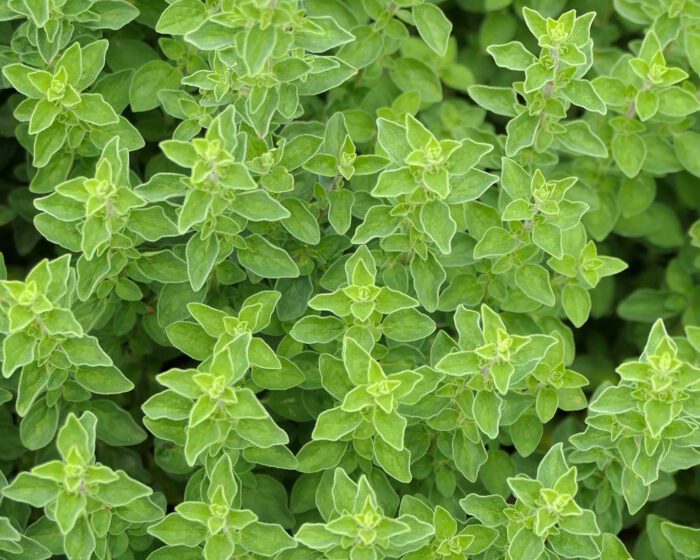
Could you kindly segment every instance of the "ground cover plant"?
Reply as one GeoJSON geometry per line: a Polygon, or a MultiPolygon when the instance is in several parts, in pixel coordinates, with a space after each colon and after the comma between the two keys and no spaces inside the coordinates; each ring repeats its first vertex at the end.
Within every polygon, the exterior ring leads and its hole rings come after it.
{"type": "Polygon", "coordinates": [[[700,0],[2,0],[0,4],[0,327],[0,560],[148,560],[419,560],[700,559],[700,266],[700,0]]]}

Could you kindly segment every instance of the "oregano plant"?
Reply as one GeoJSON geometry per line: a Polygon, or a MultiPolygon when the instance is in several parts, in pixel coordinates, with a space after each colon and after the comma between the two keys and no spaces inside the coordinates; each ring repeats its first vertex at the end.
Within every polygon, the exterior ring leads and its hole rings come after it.
{"type": "Polygon", "coordinates": [[[6,0],[0,4],[0,550],[2,560],[569,560],[690,560],[700,558],[700,14],[698,0],[6,0]]]}

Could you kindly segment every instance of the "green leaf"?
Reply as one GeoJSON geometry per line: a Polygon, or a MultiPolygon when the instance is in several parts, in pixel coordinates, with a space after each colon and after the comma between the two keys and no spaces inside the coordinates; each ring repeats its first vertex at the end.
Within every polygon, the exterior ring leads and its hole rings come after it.
{"type": "Polygon", "coordinates": [[[285,250],[275,246],[258,234],[254,234],[245,239],[246,246],[238,251],[238,257],[241,265],[256,274],[265,278],[294,278],[299,276],[299,270],[296,264],[285,250]]]}
{"type": "Polygon", "coordinates": [[[563,446],[560,444],[556,444],[547,452],[540,462],[537,471],[537,480],[541,482],[546,488],[554,488],[556,483],[565,475],[570,471],[563,452],[563,446]]]}
{"type": "Polygon", "coordinates": [[[415,24],[420,35],[427,45],[440,56],[445,56],[448,46],[448,42],[452,29],[452,23],[447,19],[442,10],[433,4],[427,3],[422,3],[414,7],[412,12],[415,24]]]}
{"type": "Polygon", "coordinates": [[[642,139],[637,136],[617,134],[613,137],[612,144],[612,152],[614,160],[624,174],[628,177],[633,178],[639,173],[645,161],[647,154],[646,145],[642,139]]]}
{"type": "Polygon", "coordinates": [[[117,471],[118,479],[102,485],[99,488],[97,495],[100,500],[111,507],[118,507],[126,505],[142,497],[150,495],[152,491],[149,487],[131,478],[122,471],[117,471]]]}
{"type": "Polygon", "coordinates": [[[112,359],[100,348],[98,340],[94,337],[90,336],[84,336],[80,338],[70,338],[63,342],[62,348],[68,359],[73,365],[80,366],[112,366],[112,359]]]}
{"type": "Polygon", "coordinates": [[[567,316],[576,327],[581,327],[588,319],[592,305],[590,295],[584,288],[577,284],[569,282],[564,287],[562,291],[562,305],[567,316]]]}
{"type": "Polygon", "coordinates": [[[275,48],[277,35],[275,26],[269,26],[253,25],[247,31],[245,35],[244,48],[244,59],[248,70],[251,75],[256,75],[260,72],[275,48]]]}
{"type": "Polygon", "coordinates": [[[497,87],[477,85],[473,85],[468,88],[468,93],[477,105],[489,111],[501,116],[515,117],[517,100],[514,89],[507,87],[497,87]]]}
{"type": "Polygon", "coordinates": [[[241,544],[244,548],[253,553],[265,556],[272,556],[284,550],[296,547],[296,543],[280,525],[265,523],[254,521],[243,529],[241,533],[241,544]]]}
{"type": "Polygon", "coordinates": [[[75,115],[82,121],[98,126],[102,126],[117,123],[120,119],[110,104],[106,102],[100,94],[87,94],[83,93],[79,103],[72,108],[75,115]]]}
{"type": "Polygon", "coordinates": [[[67,130],[65,126],[56,120],[53,124],[36,135],[33,150],[34,155],[33,160],[33,165],[38,168],[44,167],[49,163],[51,159],[63,146],[66,140],[67,130]]]}
{"type": "Polygon", "coordinates": [[[62,490],[57,496],[56,501],[56,521],[61,532],[65,535],[71,531],[75,525],[79,515],[84,514],[84,510],[86,506],[87,500],[85,495],[78,493],[70,493],[62,490]]]}
{"type": "Polygon", "coordinates": [[[423,228],[426,233],[436,244],[443,254],[449,254],[451,251],[451,242],[457,230],[457,225],[450,214],[450,210],[447,204],[439,200],[435,200],[421,206],[420,215],[420,221],[423,228]]]}
{"type": "Polygon", "coordinates": [[[167,326],[166,331],[168,340],[177,348],[194,359],[203,360],[207,359],[212,352],[215,341],[198,325],[191,322],[181,321],[177,321],[167,326]]]}
{"type": "Polygon", "coordinates": [[[89,523],[87,516],[80,516],[72,530],[65,536],[64,543],[64,548],[67,556],[73,559],[80,560],[89,560],[92,556],[95,549],[96,543],[94,535],[89,523]]]}
{"type": "Polygon", "coordinates": [[[406,419],[395,411],[387,413],[380,408],[375,408],[372,420],[372,424],[379,435],[386,443],[398,451],[404,450],[404,434],[406,431],[406,419]]]}
{"type": "Polygon", "coordinates": [[[545,423],[552,419],[556,412],[559,401],[557,391],[550,387],[544,387],[537,393],[536,402],[536,411],[539,418],[543,423],[545,423]]]}
{"type": "Polygon", "coordinates": [[[674,549],[688,558],[700,558],[700,529],[684,526],[669,522],[665,522],[661,524],[661,529],[665,537],[671,542],[674,549]]]}
{"type": "Polygon", "coordinates": [[[169,5],[160,15],[155,29],[159,33],[163,34],[180,35],[195,29],[206,19],[206,10],[203,4],[195,0],[178,0],[169,5]]]}
{"type": "Polygon", "coordinates": [[[345,323],[336,317],[324,317],[311,315],[304,317],[295,323],[290,333],[293,338],[299,342],[308,344],[321,343],[326,343],[341,338],[345,330],[345,323]]]}
{"type": "Polygon", "coordinates": [[[113,366],[99,366],[91,367],[85,366],[78,369],[74,374],[77,382],[88,390],[93,393],[106,395],[124,393],[132,390],[134,385],[119,369],[113,366]]]}
{"type": "Polygon", "coordinates": [[[411,261],[410,266],[410,272],[418,299],[426,310],[431,312],[437,309],[440,289],[447,276],[444,269],[433,254],[429,252],[426,259],[416,255],[411,261]]]}
{"type": "Polygon", "coordinates": [[[498,434],[501,415],[502,400],[495,392],[489,391],[480,391],[475,396],[472,410],[475,421],[483,433],[494,440],[498,434]]]}
{"type": "Polygon", "coordinates": [[[203,240],[202,235],[193,235],[187,243],[186,251],[187,267],[189,280],[193,290],[197,291],[201,289],[208,280],[217,261],[219,254],[220,244],[217,235],[211,235],[203,240]]]}
{"type": "Polygon", "coordinates": [[[352,214],[352,210],[354,202],[354,196],[351,191],[343,190],[339,190],[328,193],[329,210],[328,217],[329,222],[335,231],[341,235],[346,233],[351,226],[352,214]]]}
{"type": "Polygon", "coordinates": [[[632,558],[627,551],[624,545],[616,536],[609,533],[603,533],[601,554],[603,558],[610,558],[610,560],[632,560],[632,558]]]}
{"type": "Polygon", "coordinates": [[[339,408],[332,408],[322,412],[316,421],[312,436],[314,440],[320,440],[337,441],[353,431],[362,423],[362,419],[361,415],[351,412],[347,412],[339,408]]]}
{"type": "Polygon", "coordinates": [[[503,512],[509,506],[501,496],[493,495],[482,495],[471,493],[460,501],[460,507],[470,515],[477,518],[485,525],[489,527],[497,527],[506,523],[507,519],[503,512]]]}
{"type": "Polygon", "coordinates": [[[692,131],[685,131],[675,135],[674,145],[675,155],[686,170],[697,177],[700,177],[700,162],[694,153],[700,139],[700,133],[692,131]]]}
{"type": "Polygon", "coordinates": [[[596,112],[602,115],[606,115],[607,109],[605,103],[600,97],[593,86],[588,80],[574,79],[568,85],[563,92],[567,99],[576,105],[592,112],[596,112]]]}
{"type": "Polygon", "coordinates": [[[541,266],[533,264],[523,264],[516,271],[516,281],[519,287],[531,298],[547,306],[553,306],[555,303],[555,298],[550,281],[549,272],[541,266]]]}
{"type": "Polygon", "coordinates": [[[513,560],[526,560],[535,558],[539,558],[544,549],[544,540],[526,528],[521,528],[513,538],[508,549],[509,558],[513,560]]]}
{"type": "Polygon", "coordinates": [[[526,457],[533,453],[539,444],[543,431],[543,427],[537,416],[533,414],[523,414],[510,428],[510,434],[516,449],[521,456],[526,457]]]}
{"type": "Polygon", "coordinates": [[[171,513],[158,523],[148,528],[148,532],[152,535],[169,545],[197,546],[204,540],[207,534],[207,530],[205,525],[192,521],[186,519],[181,515],[177,513],[171,513]]]}
{"type": "Polygon", "coordinates": [[[26,503],[39,508],[43,507],[47,504],[56,499],[60,489],[57,483],[37,476],[28,472],[21,472],[13,481],[11,484],[3,489],[3,495],[15,501],[26,503]]]}
{"type": "Polygon", "coordinates": [[[516,239],[507,231],[500,227],[494,226],[486,231],[484,235],[479,241],[474,248],[474,258],[477,259],[506,255],[513,251],[517,245],[516,239]]]}
{"type": "Polygon", "coordinates": [[[539,127],[539,120],[535,115],[530,115],[526,112],[523,112],[508,122],[506,129],[508,135],[506,142],[506,156],[512,157],[519,153],[522,149],[532,146],[535,140],[535,136],[539,127]]]}
{"type": "Polygon", "coordinates": [[[434,332],[436,327],[435,323],[431,318],[415,309],[412,308],[408,309],[403,309],[390,314],[384,319],[381,326],[383,334],[393,340],[400,342],[410,342],[420,340],[425,338],[434,332]]]}
{"type": "Polygon", "coordinates": [[[392,214],[392,209],[390,206],[378,205],[371,207],[365,216],[364,222],[356,229],[352,241],[355,244],[364,244],[373,239],[379,237],[385,237],[393,233],[399,226],[401,222],[401,218],[392,214]]]}
{"type": "Polygon", "coordinates": [[[635,514],[642,508],[649,498],[649,487],[644,485],[643,480],[629,468],[624,468],[622,475],[622,493],[630,514],[635,514]]]}
{"type": "Polygon", "coordinates": [[[282,201],[282,205],[286,211],[286,215],[282,221],[283,226],[295,237],[301,241],[310,245],[316,245],[320,242],[321,236],[319,225],[316,218],[305,204],[297,198],[289,198],[282,201]]]}
{"type": "Polygon", "coordinates": [[[138,112],[148,111],[159,106],[160,102],[158,92],[162,90],[178,89],[180,85],[181,75],[178,69],[161,60],[151,60],[140,66],[133,75],[129,91],[130,105],[133,111],[138,112]]]}
{"type": "Polygon", "coordinates": [[[608,151],[602,140],[593,132],[588,124],[584,121],[579,120],[565,124],[566,131],[562,135],[558,136],[560,142],[570,150],[575,153],[600,158],[604,158],[608,157],[608,151]]]}
{"type": "Polygon", "coordinates": [[[387,197],[395,197],[412,193],[419,187],[414,176],[408,168],[403,168],[395,170],[385,171],[378,178],[377,183],[372,192],[372,195],[380,198],[387,197]]]}
{"type": "Polygon", "coordinates": [[[98,419],[96,432],[99,439],[111,446],[125,446],[136,445],[142,442],[147,438],[147,434],[135,420],[131,414],[112,401],[103,399],[92,400],[91,409],[98,419]]]}
{"type": "Polygon", "coordinates": [[[434,70],[423,62],[413,58],[405,57],[401,57],[397,61],[395,66],[391,73],[391,77],[395,84],[404,92],[415,91],[417,90],[420,95],[422,101],[429,104],[436,103],[442,100],[442,88],[440,80],[438,76],[434,70]]]}
{"type": "Polygon", "coordinates": [[[343,442],[329,442],[321,440],[307,442],[299,451],[297,457],[298,465],[297,467],[300,472],[307,473],[318,472],[334,468],[340,461],[347,448],[347,444],[343,442]]]}
{"type": "Polygon", "coordinates": [[[22,420],[20,426],[20,436],[23,445],[29,449],[33,450],[40,449],[49,444],[53,439],[56,433],[58,427],[59,411],[57,406],[48,407],[45,400],[40,400],[33,406],[22,420]]]}
{"type": "Polygon", "coordinates": [[[409,450],[405,449],[397,452],[395,448],[385,443],[383,439],[375,439],[373,444],[374,452],[374,458],[378,465],[389,475],[400,482],[408,483],[412,480],[412,476],[410,467],[411,461],[411,454],[409,450]]]}
{"type": "Polygon", "coordinates": [[[533,228],[532,235],[532,239],[535,244],[547,253],[556,258],[561,258],[563,254],[562,243],[562,232],[558,226],[545,222],[536,222],[533,228]]]}
{"type": "Polygon", "coordinates": [[[517,41],[512,41],[502,45],[492,45],[487,48],[487,52],[493,57],[496,64],[501,67],[517,71],[523,71],[529,66],[535,62],[535,57],[527,50],[523,44],[517,41]]]}
{"type": "Polygon", "coordinates": [[[35,341],[33,337],[24,331],[18,331],[7,336],[3,342],[3,358],[2,369],[4,378],[10,377],[16,369],[30,363],[34,360],[35,350],[35,341]]]}
{"type": "Polygon", "coordinates": [[[254,190],[241,193],[236,196],[236,202],[233,209],[238,214],[251,221],[276,221],[281,220],[290,216],[289,211],[281,204],[265,192],[261,190],[254,190]]]}
{"type": "Polygon", "coordinates": [[[188,232],[195,226],[200,224],[205,221],[213,202],[212,198],[207,192],[196,190],[191,190],[188,193],[178,215],[178,229],[181,234],[188,232]]]}
{"type": "Polygon", "coordinates": [[[306,96],[315,96],[334,88],[345,82],[357,73],[357,70],[336,57],[330,56],[316,59],[315,62],[305,80],[298,88],[299,94],[306,96]]]}

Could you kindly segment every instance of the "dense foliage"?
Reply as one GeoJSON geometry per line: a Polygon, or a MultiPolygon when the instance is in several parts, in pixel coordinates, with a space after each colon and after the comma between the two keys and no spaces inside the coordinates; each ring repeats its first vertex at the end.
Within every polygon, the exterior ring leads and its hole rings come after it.
{"type": "Polygon", "coordinates": [[[700,557],[700,167],[700,0],[0,0],[0,249],[0,335],[2,343],[0,397],[0,559],[226,560],[417,560],[696,559],[700,557]]]}

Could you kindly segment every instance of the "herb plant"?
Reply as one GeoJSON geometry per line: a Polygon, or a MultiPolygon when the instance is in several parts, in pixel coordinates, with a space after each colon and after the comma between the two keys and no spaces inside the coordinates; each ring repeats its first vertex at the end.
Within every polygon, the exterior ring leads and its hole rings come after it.
{"type": "Polygon", "coordinates": [[[700,558],[700,147],[700,2],[692,0],[5,0],[0,3],[0,471],[0,559],[15,560],[382,560],[687,560],[700,558]]]}

